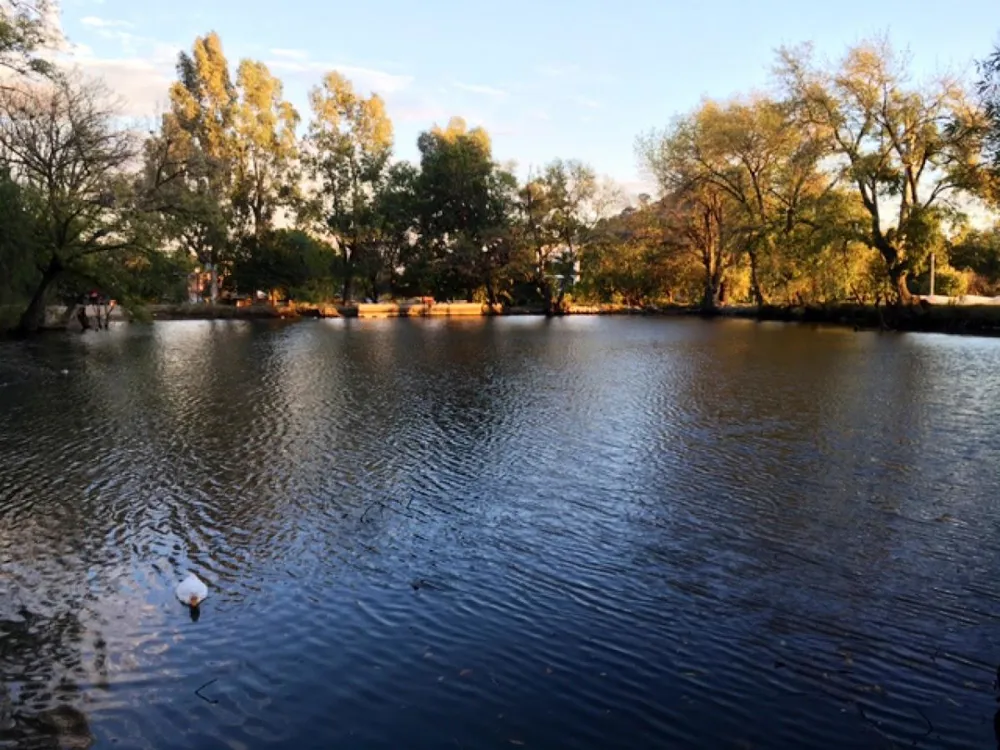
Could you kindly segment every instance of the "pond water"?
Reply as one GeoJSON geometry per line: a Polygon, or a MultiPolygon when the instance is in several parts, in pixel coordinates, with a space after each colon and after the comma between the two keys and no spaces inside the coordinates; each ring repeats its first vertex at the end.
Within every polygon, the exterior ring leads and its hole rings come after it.
{"type": "Polygon", "coordinates": [[[737,322],[603,318],[318,322],[291,324],[177,322],[0,345],[0,747],[251,748],[994,747],[994,681],[1000,657],[1000,341],[737,322]],[[174,597],[173,588],[191,570],[212,589],[196,621],[174,597]]]}

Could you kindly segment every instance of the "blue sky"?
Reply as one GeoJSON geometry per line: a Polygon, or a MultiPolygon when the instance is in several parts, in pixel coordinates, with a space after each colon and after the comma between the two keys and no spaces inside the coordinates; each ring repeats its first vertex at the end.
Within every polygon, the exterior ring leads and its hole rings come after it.
{"type": "Polygon", "coordinates": [[[632,150],[636,135],[696,106],[703,96],[719,98],[766,87],[777,46],[812,41],[820,54],[838,56],[850,43],[886,31],[896,46],[909,49],[918,76],[945,70],[973,75],[973,60],[986,54],[1000,38],[1000,0],[956,0],[934,9],[921,10],[919,0],[843,0],[811,3],[791,0],[509,0],[502,2],[443,0],[359,0],[355,2],[290,0],[63,0],[63,27],[81,67],[102,76],[128,100],[131,115],[152,115],[163,106],[177,51],[210,29],[218,32],[233,66],[242,56],[265,60],[285,82],[286,94],[307,117],[306,93],[327,69],[340,68],[360,89],[377,91],[385,98],[396,129],[397,155],[415,159],[417,133],[456,114],[490,130],[497,159],[517,161],[519,173],[557,157],[583,159],[602,173],[635,188],[641,180],[632,150]]]}

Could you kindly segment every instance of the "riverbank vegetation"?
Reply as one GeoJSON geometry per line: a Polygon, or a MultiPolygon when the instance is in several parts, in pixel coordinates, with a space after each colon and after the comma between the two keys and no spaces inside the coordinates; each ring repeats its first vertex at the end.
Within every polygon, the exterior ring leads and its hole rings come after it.
{"type": "Polygon", "coordinates": [[[944,295],[1000,293],[1000,228],[989,220],[1000,201],[1000,50],[984,56],[976,82],[948,78],[913,84],[905,60],[880,38],[848,49],[838,61],[820,62],[807,46],[777,51],[774,94],[749,93],[724,100],[706,100],[671,123],[636,138],[637,161],[657,187],[656,195],[630,196],[580,161],[558,159],[522,180],[495,158],[489,134],[455,117],[420,134],[418,164],[395,159],[393,125],[381,98],[360,92],[339,72],[318,79],[303,113],[286,100],[281,81],[258,60],[229,61],[218,34],[202,36],[179,58],[168,110],[151,133],[122,125],[111,90],[49,64],[38,54],[45,44],[45,3],[0,6],[0,160],[0,320],[29,333],[41,326],[46,305],[97,289],[125,303],[184,303],[193,295],[214,303],[265,294],[314,302],[428,298],[561,312],[572,302],[646,307],[688,305],[710,311],[739,302],[767,309],[796,306],[908,304],[932,290],[944,295]]]}

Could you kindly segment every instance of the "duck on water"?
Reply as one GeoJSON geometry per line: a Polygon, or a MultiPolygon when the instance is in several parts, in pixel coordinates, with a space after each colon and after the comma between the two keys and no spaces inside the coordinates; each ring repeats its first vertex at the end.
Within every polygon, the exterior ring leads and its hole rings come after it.
{"type": "Polygon", "coordinates": [[[187,577],[177,585],[175,593],[179,601],[188,606],[195,611],[208,595],[208,587],[195,573],[189,573],[187,577]]]}

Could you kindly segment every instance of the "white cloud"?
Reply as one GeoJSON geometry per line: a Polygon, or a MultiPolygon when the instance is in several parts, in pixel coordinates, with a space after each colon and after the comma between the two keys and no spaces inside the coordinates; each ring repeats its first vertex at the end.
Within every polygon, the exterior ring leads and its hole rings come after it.
{"type": "Polygon", "coordinates": [[[132,28],[132,23],[121,20],[111,20],[93,16],[86,16],[80,20],[80,24],[93,28],[132,28]]]}
{"type": "Polygon", "coordinates": [[[304,74],[318,77],[330,71],[337,71],[352,81],[356,88],[383,94],[392,94],[408,88],[414,80],[412,76],[388,73],[388,72],[350,65],[315,61],[299,61],[284,59],[266,61],[267,66],[273,71],[294,74],[304,74]]]}
{"type": "Polygon", "coordinates": [[[486,85],[474,84],[455,82],[454,87],[461,90],[473,93],[499,98],[504,98],[508,96],[508,92],[498,88],[486,85]]]}
{"type": "Polygon", "coordinates": [[[123,107],[122,114],[131,117],[151,117],[164,110],[167,106],[169,88],[172,82],[172,72],[170,67],[155,63],[149,59],[135,58],[107,59],[90,56],[75,56],[68,61],[68,67],[75,67],[87,75],[102,79],[111,91],[121,99],[123,107]]]}
{"type": "Polygon", "coordinates": [[[296,49],[274,48],[268,50],[273,57],[297,60],[304,60],[308,58],[308,53],[302,50],[296,49]]]}

